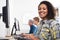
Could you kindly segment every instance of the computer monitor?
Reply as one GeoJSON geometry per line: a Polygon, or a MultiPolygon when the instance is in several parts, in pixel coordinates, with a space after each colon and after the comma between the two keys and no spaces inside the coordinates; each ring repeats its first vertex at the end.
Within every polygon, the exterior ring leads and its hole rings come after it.
{"type": "Polygon", "coordinates": [[[19,20],[18,22],[16,18],[13,20],[15,21],[13,26],[12,29],[11,35],[16,35],[16,31],[20,31],[19,20]]]}

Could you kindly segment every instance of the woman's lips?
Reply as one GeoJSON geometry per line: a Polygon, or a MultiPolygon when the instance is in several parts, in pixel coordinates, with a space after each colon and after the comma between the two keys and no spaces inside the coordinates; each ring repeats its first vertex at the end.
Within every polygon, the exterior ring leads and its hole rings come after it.
{"type": "Polygon", "coordinates": [[[39,14],[46,14],[43,12],[39,12],[39,14]]]}

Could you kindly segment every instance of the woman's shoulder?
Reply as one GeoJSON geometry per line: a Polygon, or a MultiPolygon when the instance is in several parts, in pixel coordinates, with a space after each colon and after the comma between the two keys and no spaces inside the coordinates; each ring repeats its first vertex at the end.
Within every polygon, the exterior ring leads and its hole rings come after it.
{"type": "Polygon", "coordinates": [[[51,24],[54,24],[52,25],[56,24],[60,24],[60,23],[55,20],[52,20],[51,24]]]}
{"type": "Polygon", "coordinates": [[[55,20],[52,20],[51,25],[52,26],[60,26],[60,23],[55,20]]]}

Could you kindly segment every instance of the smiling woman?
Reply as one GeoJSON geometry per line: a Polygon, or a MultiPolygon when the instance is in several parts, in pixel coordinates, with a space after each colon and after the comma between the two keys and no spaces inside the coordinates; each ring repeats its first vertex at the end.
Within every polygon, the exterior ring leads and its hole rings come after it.
{"type": "Polygon", "coordinates": [[[31,39],[34,40],[57,40],[55,39],[60,38],[59,34],[60,36],[60,31],[59,33],[60,29],[60,25],[55,19],[55,14],[53,5],[49,2],[47,1],[43,1],[39,4],[38,9],[38,11],[39,15],[42,20],[41,19],[40,26],[37,28],[39,28],[35,36],[31,35],[30,36],[31,39]],[[57,31],[58,31],[58,32],[57,33],[57,31]]]}
{"type": "Polygon", "coordinates": [[[55,16],[54,7],[52,6],[53,5],[48,2],[41,2],[38,7],[38,10],[40,17],[44,19],[44,17],[48,19],[54,19],[55,16]]]}
{"type": "Polygon", "coordinates": [[[46,17],[48,10],[46,5],[45,4],[41,4],[40,8],[39,6],[38,8],[39,16],[44,19],[44,17],[46,17]]]}

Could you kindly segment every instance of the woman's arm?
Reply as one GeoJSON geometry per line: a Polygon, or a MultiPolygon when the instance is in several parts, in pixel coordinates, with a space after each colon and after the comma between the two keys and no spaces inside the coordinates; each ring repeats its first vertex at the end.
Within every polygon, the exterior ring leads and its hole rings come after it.
{"type": "Polygon", "coordinates": [[[32,34],[22,34],[27,38],[28,38],[32,40],[40,40],[32,34]]]}
{"type": "Polygon", "coordinates": [[[29,38],[31,38],[31,40],[40,40],[32,34],[29,34],[29,38]]]}

